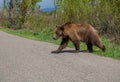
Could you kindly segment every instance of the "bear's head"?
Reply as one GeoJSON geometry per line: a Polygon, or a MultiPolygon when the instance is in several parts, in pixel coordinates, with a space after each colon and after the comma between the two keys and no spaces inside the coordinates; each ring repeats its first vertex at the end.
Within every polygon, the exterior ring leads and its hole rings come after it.
{"type": "Polygon", "coordinates": [[[62,36],[63,37],[65,37],[64,33],[65,35],[65,32],[64,31],[66,27],[71,27],[69,25],[73,23],[69,22],[66,22],[66,23],[60,26],[56,26],[53,37],[53,39],[57,40],[58,38],[62,36]]]}
{"type": "Polygon", "coordinates": [[[63,32],[63,26],[56,26],[53,37],[53,39],[57,40],[58,38],[62,36],[63,32]]]}

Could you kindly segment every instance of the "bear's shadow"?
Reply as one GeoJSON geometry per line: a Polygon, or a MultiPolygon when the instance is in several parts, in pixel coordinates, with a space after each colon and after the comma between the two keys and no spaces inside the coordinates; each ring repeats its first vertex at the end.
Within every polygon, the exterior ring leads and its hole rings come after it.
{"type": "MultiPolygon", "coordinates": [[[[78,52],[75,52],[75,50],[62,50],[62,51],[58,53],[79,53],[79,52],[88,53],[86,50],[81,50],[78,52]]],[[[54,51],[53,51],[50,53],[57,54],[59,54],[57,53],[54,51]]]]}

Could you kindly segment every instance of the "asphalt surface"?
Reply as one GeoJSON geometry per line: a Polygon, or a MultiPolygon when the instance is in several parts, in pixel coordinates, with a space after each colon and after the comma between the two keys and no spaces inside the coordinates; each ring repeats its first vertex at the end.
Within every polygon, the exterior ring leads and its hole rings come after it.
{"type": "MultiPolygon", "coordinates": [[[[72,51],[70,51],[58,54],[52,54],[51,51],[56,50],[58,47],[58,45],[56,45],[49,43],[36,41],[23,38],[13,35],[8,34],[4,32],[0,31],[0,82],[120,82],[120,61],[111,58],[103,57],[96,55],[88,53],[81,53],[83,52],[77,53],[72,53],[72,51]]],[[[75,50],[73,49],[67,48],[66,50],[75,50]]]]}

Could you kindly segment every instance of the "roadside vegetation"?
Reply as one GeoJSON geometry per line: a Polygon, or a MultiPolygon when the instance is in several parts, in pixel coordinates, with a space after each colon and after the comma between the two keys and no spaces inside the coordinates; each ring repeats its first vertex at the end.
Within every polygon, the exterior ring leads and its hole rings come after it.
{"type": "MultiPolygon", "coordinates": [[[[35,5],[41,1],[42,0],[10,0],[10,2],[9,3],[5,2],[8,0],[4,0],[4,6],[2,10],[0,10],[0,26],[4,28],[1,28],[1,31],[2,30],[9,33],[18,35],[24,37],[36,40],[49,42],[53,43],[58,44],[60,43],[60,39],[56,41],[52,40],[53,30],[56,25],[60,25],[64,23],[69,21],[77,23],[84,22],[86,22],[93,25],[98,31],[101,37],[102,37],[102,41],[105,45],[107,48],[106,52],[103,52],[96,47],[94,48],[95,52],[93,53],[98,54],[104,56],[106,56],[116,58],[120,58],[120,52],[119,54],[120,48],[120,4],[120,0],[75,0],[76,1],[70,0],[55,0],[55,2],[54,2],[56,10],[51,12],[42,12],[38,9],[40,9],[40,5],[35,5]]],[[[84,43],[80,45],[82,50],[86,49],[86,45],[84,43]]],[[[69,47],[73,47],[72,43],[70,41],[69,46],[69,47]]]]}

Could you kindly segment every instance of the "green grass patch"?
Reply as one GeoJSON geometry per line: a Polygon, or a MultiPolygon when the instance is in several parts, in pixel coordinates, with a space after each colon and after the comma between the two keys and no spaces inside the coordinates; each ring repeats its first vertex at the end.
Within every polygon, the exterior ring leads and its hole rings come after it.
{"type": "MultiPolygon", "coordinates": [[[[23,37],[35,40],[48,42],[58,44],[59,45],[61,41],[61,39],[55,40],[52,39],[53,33],[53,29],[50,27],[49,27],[45,29],[41,32],[37,31],[23,30],[25,29],[19,30],[13,30],[6,28],[0,28],[1,30],[11,34],[13,34],[23,37]]],[[[109,40],[104,37],[101,38],[103,44],[106,46],[106,52],[102,52],[102,50],[98,49],[100,48],[94,47],[94,51],[96,51],[94,53],[99,55],[104,56],[115,58],[120,59],[120,45],[113,44],[108,41],[109,40]]],[[[81,44],[80,46],[81,50],[85,50],[86,48],[86,47],[85,43],[81,43],[81,44]]],[[[70,47],[74,47],[72,43],[73,42],[69,42],[68,46],[70,47]]]]}

